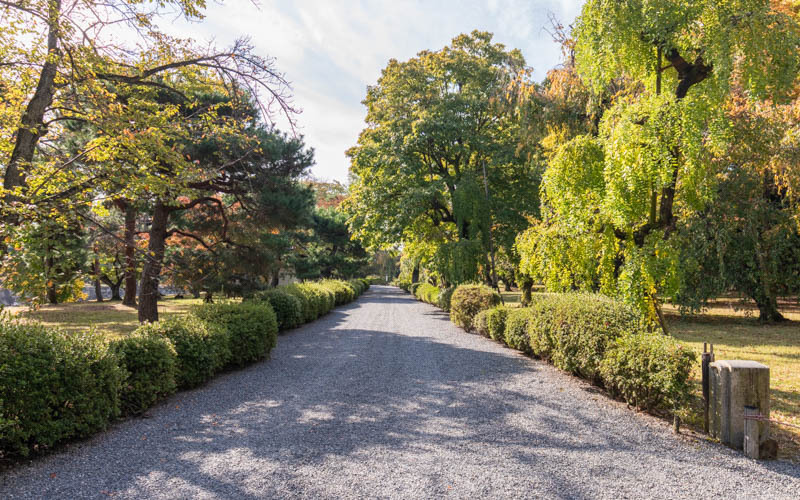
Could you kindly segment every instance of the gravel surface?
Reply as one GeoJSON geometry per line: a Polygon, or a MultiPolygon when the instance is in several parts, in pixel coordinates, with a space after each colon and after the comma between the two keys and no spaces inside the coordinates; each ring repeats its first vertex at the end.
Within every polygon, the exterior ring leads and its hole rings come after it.
{"type": "Polygon", "coordinates": [[[576,379],[482,337],[470,335],[453,326],[442,312],[418,302],[395,288],[374,286],[358,301],[281,337],[270,361],[218,377],[205,387],[173,396],[141,418],[127,420],[93,439],[67,446],[59,452],[4,472],[0,480],[0,498],[243,498],[306,497],[310,498],[379,497],[406,498],[452,497],[623,498],[799,498],[800,468],[786,462],[755,462],[721,446],[686,437],[674,437],[666,423],[629,410],[576,379]]]}

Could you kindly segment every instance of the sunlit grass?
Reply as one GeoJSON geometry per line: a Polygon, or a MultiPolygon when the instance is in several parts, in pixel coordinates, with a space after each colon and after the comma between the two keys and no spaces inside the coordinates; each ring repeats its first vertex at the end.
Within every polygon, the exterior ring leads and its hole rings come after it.
{"type": "MultiPolygon", "coordinates": [[[[800,312],[795,301],[781,303],[782,314],[793,321],[787,323],[768,325],[761,324],[756,320],[757,312],[753,305],[743,306],[735,299],[720,299],[700,315],[680,316],[675,308],[669,306],[665,307],[670,334],[699,353],[703,352],[703,342],[713,343],[716,360],[741,359],[757,361],[770,367],[770,406],[771,418],[800,426],[800,322],[800,312]]],[[[779,441],[782,456],[800,462],[800,429],[772,424],[771,432],[779,441]]],[[[701,396],[700,378],[701,373],[699,364],[692,370],[698,401],[701,396]]],[[[692,418],[694,425],[702,425],[701,407],[697,404],[692,418]]]]}
{"type": "MultiPolygon", "coordinates": [[[[122,305],[119,301],[107,301],[102,303],[92,302],[84,302],[53,305],[46,305],[37,310],[30,310],[25,307],[17,307],[5,308],[12,314],[24,319],[34,320],[48,326],[58,327],[68,331],[77,331],[93,327],[111,337],[117,337],[129,334],[139,326],[136,309],[122,305]]],[[[184,314],[188,313],[192,306],[202,303],[202,299],[178,299],[166,298],[158,303],[159,317],[184,314]]]]}

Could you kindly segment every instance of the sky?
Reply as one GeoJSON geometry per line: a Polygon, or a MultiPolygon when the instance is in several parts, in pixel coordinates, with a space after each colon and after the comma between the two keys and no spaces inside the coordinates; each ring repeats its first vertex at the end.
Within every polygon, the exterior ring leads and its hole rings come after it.
{"type": "Polygon", "coordinates": [[[521,50],[536,79],[541,80],[548,70],[560,62],[560,49],[545,29],[550,26],[549,13],[565,25],[571,24],[581,9],[581,0],[259,0],[229,0],[222,4],[210,0],[203,21],[189,24],[178,19],[165,29],[172,35],[192,38],[201,43],[212,42],[221,47],[229,46],[236,38],[249,37],[259,55],[274,57],[276,67],[291,82],[294,105],[303,111],[295,119],[307,145],[315,150],[316,164],[311,171],[317,179],[347,182],[349,163],[344,151],[356,144],[359,133],[364,127],[365,108],[362,103],[368,85],[374,85],[390,59],[407,60],[423,50],[440,50],[459,34],[477,29],[494,33],[494,40],[521,50]]]}

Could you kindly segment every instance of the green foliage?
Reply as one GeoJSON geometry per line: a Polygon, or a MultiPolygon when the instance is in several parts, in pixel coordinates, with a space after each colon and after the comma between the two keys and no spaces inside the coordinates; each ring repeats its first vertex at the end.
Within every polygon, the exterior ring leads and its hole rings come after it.
{"type": "Polygon", "coordinates": [[[334,306],[344,305],[354,300],[356,296],[356,292],[352,285],[345,281],[335,280],[322,280],[319,284],[334,293],[334,306]]]}
{"type": "Polygon", "coordinates": [[[418,288],[423,283],[417,282],[410,284],[408,290],[412,295],[416,296],[416,291],[418,288]]]}
{"type": "Polygon", "coordinates": [[[304,322],[304,311],[301,299],[287,291],[282,287],[276,288],[258,292],[253,295],[253,300],[265,302],[269,303],[275,313],[278,325],[278,329],[282,331],[294,328],[298,326],[304,322]]]}
{"type": "Polygon", "coordinates": [[[278,325],[276,315],[269,303],[263,302],[248,302],[244,303],[226,303],[204,304],[193,309],[192,313],[200,319],[225,331],[229,339],[230,353],[229,365],[236,367],[242,367],[267,357],[277,342],[278,325]]]}
{"type": "Polygon", "coordinates": [[[595,382],[599,382],[599,367],[607,349],[614,341],[625,333],[640,331],[643,327],[640,314],[625,304],[599,295],[585,294],[555,294],[538,297],[530,307],[531,315],[528,331],[531,351],[536,355],[552,361],[555,366],[595,382]]]}
{"type": "Polygon", "coordinates": [[[452,295],[456,288],[455,286],[452,286],[441,289],[437,298],[437,306],[447,312],[450,311],[452,295]]]}
{"type": "MultiPolygon", "coordinates": [[[[622,74],[645,83],[649,91],[655,90],[655,48],[661,46],[666,59],[672,50],[691,63],[697,58],[714,69],[704,91],[716,97],[727,93],[734,80],[743,85],[746,92],[754,97],[775,96],[793,84],[797,74],[797,23],[788,15],[772,8],[771,3],[760,0],[744,0],[721,2],[714,0],[689,1],[675,0],[661,2],[656,6],[648,2],[627,0],[618,2],[591,0],[585,3],[572,34],[576,39],[575,54],[581,76],[599,90],[622,74]],[[765,71],[764,63],[769,64],[769,71],[765,71]]],[[[673,69],[663,75],[665,85],[677,85],[677,72],[673,69]]]]}
{"type": "Polygon", "coordinates": [[[176,391],[177,352],[169,339],[150,331],[145,334],[132,334],[125,337],[111,342],[110,349],[114,352],[126,374],[120,390],[120,400],[123,413],[127,415],[134,415],[142,413],[160,399],[176,391]]]}
{"type": "Polygon", "coordinates": [[[486,267],[490,233],[499,241],[511,241],[515,233],[527,225],[526,216],[538,213],[538,165],[531,161],[534,153],[524,144],[520,144],[516,117],[500,105],[512,80],[530,78],[521,53],[494,42],[490,33],[474,31],[456,37],[449,46],[437,51],[424,51],[406,62],[391,60],[375,85],[369,87],[365,101],[367,108],[366,126],[348,155],[352,159],[350,196],[345,202],[354,234],[370,247],[383,248],[402,243],[407,251],[450,283],[458,284],[479,278],[479,270],[486,267]]]}
{"type": "Polygon", "coordinates": [[[600,366],[600,374],[604,385],[611,394],[621,398],[637,408],[651,410],[658,409],[670,411],[686,403],[692,391],[689,379],[692,367],[697,361],[694,351],[683,346],[676,340],[663,334],[638,331],[633,331],[618,338],[609,346],[600,366]]]}
{"type": "Polygon", "coordinates": [[[488,316],[489,310],[482,310],[474,317],[472,327],[472,331],[485,337],[489,337],[488,316]]]}
{"type": "MultiPolygon", "coordinates": [[[[329,286],[324,286],[318,283],[310,283],[306,285],[317,295],[320,306],[320,315],[324,315],[331,311],[336,306],[336,292],[329,286]]],[[[340,291],[340,294],[347,293],[340,291]]]]}
{"type": "Polygon", "coordinates": [[[488,336],[494,340],[502,342],[505,342],[505,337],[506,321],[509,309],[503,306],[499,306],[487,310],[487,322],[488,336]]]}
{"type": "Polygon", "coordinates": [[[360,273],[364,267],[368,265],[370,257],[358,240],[353,239],[347,224],[347,215],[340,207],[318,207],[314,212],[310,231],[301,236],[303,251],[291,256],[289,260],[295,269],[297,277],[301,279],[310,279],[340,277],[351,277],[360,273]]]}
{"type": "Polygon", "coordinates": [[[398,278],[394,280],[393,284],[398,287],[405,291],[410,293],[411,287],[412,284],[410,280],[404,278],[398,277],[398,278]]]}
{"type": "Polygon", "coordinates": [[[57,220],[46,219],[42,220],[29,220],[24,224],[17,227],[4,227],[3,231],[11,244],[12,251],[4,252],[0,261],[0,282],[20,296],[22,300],[35,304],[68,302],[84,297],[83,288],[82,272],[87,256],[85,236],[78,223],[74,221],[63,224],[57,220]]]}
{"type": "Polygon", "coordinates": [[[504,334],[502,339],[506,345],[514,349],[528,353],[532,353],[529,336],[529,325],[533,315],[531,310],[527,308],[516,308],[512,309],[508,309],[506,313],[504,334]]]}
{"type": "Polygon", "coordinates": [[[119,392],[124,375],[116,357],[108,348],[102,335],[90,331],[79,333],[66,333],[36,324],[13,322],[4,317],[0,321],[0,449],[0,453],[26,456],[32,451],[40,451],[64,440],[88,436],[107,427],[120,412],[119,392]]]}
{"type": "Polygon", "coordinates": [[[158,336],[168,339],[172,343],[177,354],[176,373],[175,380],[178,388],[185,389],[194,387],[206,382],[225,366],[231,358],[231,338],[225,329],[211,323],[206,322],[190,314],[190,315],[169,317],[160,321],[142,325],[134,333],[145,337],[158,336]]]}
{"type": "Polygon", "coordinates": [[[303,323],[309,322],[314,320],[319,316],[318,311],[317,303],[315,299],[315,295],[309,290],[298,284],[291,284],[280,288],[285,292],[290,294],[300,301],[302,312],[303,323]]]}
{"type": "Polygon", "coordinates": [[[440,292],[440,289],[434,285],[427,283],[422,283],[416,289],[415,295],[417,299],[432,305],[438,305],[438,300],[440,292]]]}
{"type": "Polygon", "coordinates": [[[468,331],[472,328],[474,317],[481,311],[492,307],[500,303],[500,296],[490,288],[484,285],[474,285],[461,285],[456,288],[451,298],[450,317],[452,322],[468,331]]]}
{"type": "MultiPolygon", "coordinates": [[[[697,261],[684,254],[688,243],[679,238],[686,220],[704,220],[719,202],[719,182],[739,168],[760,174],[769,157],[754,161],[753,150],[741,157],[729,154],[749,137],[734,126],[741,118],[737,108],[784,102],[798,76],[800,60],[796,57],[800,31],[797,21],[765,1],[720,2],[707,0],[697,2],[669,1],[651,5],[647,2],[587,0],[573,32],[578,73],[604,103],[596,128],[583,129],[584,136],[559,131],[560,124],[548,124],[554,131],[546,140],[548,167],[542,181],[542,219],[517,238],[521,271],[545,283],[550,291],[580,290],[603,293],[623,300],[655,319],[659,295],[699,302],[691,290],[698,277],[689,275],[697,261]]],[[[768,142],[763,134],[751,143],[768,142]]],[[[697,244],[707,246],[707,234],[697,244]]],[[[704,231],[694,227],[694,237],[704,231]]],[[[706,283],[723,282],[715,277],[706,283]]]]}

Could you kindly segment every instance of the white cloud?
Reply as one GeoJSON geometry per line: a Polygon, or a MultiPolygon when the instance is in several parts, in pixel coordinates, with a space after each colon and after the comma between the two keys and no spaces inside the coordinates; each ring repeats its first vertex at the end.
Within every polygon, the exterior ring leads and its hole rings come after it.
{"type": "Polygon", "coordinates": [[[581,0],[545,0],[537,2],[514,0],[458,1],[426,0],[267,0],[257,7],[249,0],[238,0],[221,4],[209,3],[204,22],[188,25],[177,22],[168,30],[203,41],[214,39],[219,45],[229,45],[236,37],[249,36],[261,54],[275,57],[277,66],[293,84],[295,104],[305,110],[297,119],[307,144],[316,150],[315,175],[322,178],[346,180],[349,165],[343,151],[354,145],[362,128],[365,111],[360,103],[368,85],[374,84],[390,58],[405,60],[425,49],[438,50],[458,34],[478,29],[493,32],[497,41],[522,51],[537,78],[542,78],[548,69],[558,63],[560,49],[543,29],[548,23],[547,15],[550,11],[565,24],[571,23],[580,10],[581,0]]]}

